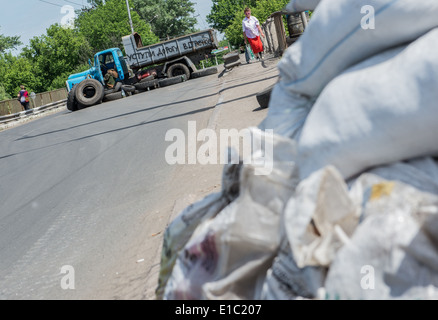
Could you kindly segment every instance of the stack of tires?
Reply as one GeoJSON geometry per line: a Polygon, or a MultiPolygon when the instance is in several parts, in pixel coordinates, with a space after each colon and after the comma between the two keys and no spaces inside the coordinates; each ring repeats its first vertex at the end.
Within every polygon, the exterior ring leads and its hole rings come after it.
{"type": "Polygon", "coordinates": [[[218,73],[217,67],[212,67],[199,70],[195,71],[191,73],[189,69],[185,64],[181,63],[176,63],[169,67],[167,74],[167,78],[160,79],[156,79],[149,77],[142,79],[139,83],[134,84],[136,91],[134,92],[140,92],[149,91],[157,88],[161,88],[186,81],[189,79],[193,79],[218,73]]]}
{"type": "Polygon", "coordinates": [[[135,86],[123,84],[119,82],[111,89],[105,89],[101,83],[94,79],[85,79],[79,83],[73,86],[73,87],[68,94],[67,101],[67,109],[71,111],[75,111],[107,101],[117,100],[125,96],[133,94],[135,90],[135,86]]]}
{"type": "Polygon", "coordinates": [[[132,85],[128,85],[117,82],[113,89],[105,89],[105,93],[103,98],[103,102],[111,101],[120,99],[124,97],[125,96],[129,96],[135,93],[136,88],[132,85]]]}
{"type": "Polygon", "coordinates": [[[128,85],[117,82],[113,89],[105,89],[99,81],[94,79],[86,79],[75,85],[73,87],[68,94],[67,101],[67,109],[71,111],[75,111],[104,102],[109,101],[117,100],[133,94],[173,85],[187,80],[214,74],[218,72],[217,66],[195,71],[191,73],[187,66],[181,63],[177,63],[168,68],[167,78],[159,79],[155,79],[153,74],[132,85],[128,85]]]}

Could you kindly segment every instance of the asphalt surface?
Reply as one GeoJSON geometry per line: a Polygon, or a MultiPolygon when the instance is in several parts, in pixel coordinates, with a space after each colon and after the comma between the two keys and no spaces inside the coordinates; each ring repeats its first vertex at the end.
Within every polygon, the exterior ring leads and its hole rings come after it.
{"type": "Polygon", "coordinates": [[[170,129],[180,129],[187,134],[189,121],[196,121],[197,131],[207,127],[216,130],[226,127],[238,129],[260,123],[267,111],[258,107],[255,94],[276,81],[276,60],[246,64],[242,65],[227,72],[220,67],[220,73],[84,109],[73,113],[64,109],[58,112],[0,132],[0,299],[152,299],[158,273],[163,231],[169,223],[182,208],[220,187],[221,166],[169,165],[164,156],[170,143],[164,139],[170,129]]]}
{"type": "Polygon", "coordinates": [[[216,103],[219,83],[217,77],[207,79],[199,79],[156,90],[74,112],[65,111],[18,126],[0,133],[0,174],[1,180],[0,201],[1,205],[0,216],[0,298],[28,298],[32,299],[73,298],[87,296],[93,281],[104,276],[105,266],[113,264],[132,234],[138,234],[137,226],[145,220],[154,219],[153,212],[149,211],[163,193],[175,167],[167,164],[163,156],[168,145],[164,138],[167,131],[176,128],[187,131],[187,120],[193,119],[203,127],[216,103]],[[76,275],[75,290],[63,290],[59,284],[64,274],[59,273],[63,266],[73,266],[76,275]]]}

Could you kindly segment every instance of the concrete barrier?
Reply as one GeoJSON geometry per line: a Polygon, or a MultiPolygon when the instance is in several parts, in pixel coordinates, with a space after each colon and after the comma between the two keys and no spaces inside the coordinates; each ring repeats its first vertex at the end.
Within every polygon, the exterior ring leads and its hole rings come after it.
{"type": "Polygon", "coordinates": [[[229,69],[233,67],[238,66],[242,63],[240,61],[240,57],[239,53],[235,52],[231,52],[223,56],[224,62],[224,67],[227,69],[229,69]]]}

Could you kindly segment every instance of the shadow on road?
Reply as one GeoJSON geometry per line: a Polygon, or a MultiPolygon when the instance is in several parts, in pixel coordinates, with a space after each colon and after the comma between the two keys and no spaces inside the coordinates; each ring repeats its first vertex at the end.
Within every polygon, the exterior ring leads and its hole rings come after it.
{"type": "MultiPolygon", "coordinates": [[[[21,152],[11,154],[3,156],[0,156],[0,160],[6,158],[21,154],[27,153],[48,148],[64,144],[83,140],[103,135],[107,134],[121,131],[153,123],[179,117],[195,114],[200,112],[204,112],[209,110],[215,108],[215,106],[210,106],[212,107],[207,107],[200,109],[163,118],[148,121],[144,121],[134,125],[119,128],[98,133],[93,134],[78,138],[72,139],[42,147],[31,149],[21,152]]],[[[58,131],[63,131],[62,129],[58,131]]]]}
{"type": "MultiPolygon", "coordinates": [[[[233,89],[258,82],[262,82],[268,80],[278,77],[277,75],[270,77],[253,81],[249,81],[244,83],[231,86],[223,89],[218,92],[220,93],[215,93],[194,98],[154,106],[117,115],[81,124],[66,128],[55,130],[34,135],[27,135],[19,138],[14,141],[30,139],[52,134],[58,133],[94,124],[118,118],[137,114],[148,111],[173,105],[186,103],[215,96],[231,89],[233,89]]],[[[246,96],[240,97],[235,99],[223,102],[223,104],[250,97],[255,95],[254,94],[246,96]]],[[[71,113],[69,112],[64,114],[67,116],[71,113]]],[[[215,107],[211,107],[207,109],[214,108],[215,107]]]]}

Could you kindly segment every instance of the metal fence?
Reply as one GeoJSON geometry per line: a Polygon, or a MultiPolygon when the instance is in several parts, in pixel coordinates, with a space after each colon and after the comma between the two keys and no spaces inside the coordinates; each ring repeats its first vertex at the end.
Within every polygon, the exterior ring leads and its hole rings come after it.
{"type": "Polygon", "coordinates": [[[309,14],[305,12],[290,14],[281,10],[270,15],[262,25],[266,38],[261,38],[264,48],[264,52],[276,56],[282,56],[284,52],[293,42],[297,40],[307,26],[307,23],[309,19],[309,14]],[[283,16],[286,16],[289,36],[287,36],[286,30],[283,21],[283,16]]]}
{"type": "MultiPolygon", "coordinates": [[[[35,95],[35,98],[30,98],[30,108],[35,108],[43,106],[48,104],[66,99],[68,94],[67,90],[65,88],[47,92],[39,93],[35,95]]],[[[11,99],[9,100],[0,101],[0,116],[8,115],[17,113],[23,111],[23,108],[20,102],[16,99],[11,99]]]]}

